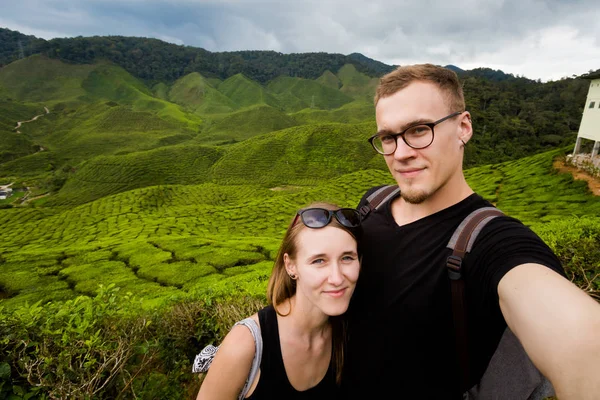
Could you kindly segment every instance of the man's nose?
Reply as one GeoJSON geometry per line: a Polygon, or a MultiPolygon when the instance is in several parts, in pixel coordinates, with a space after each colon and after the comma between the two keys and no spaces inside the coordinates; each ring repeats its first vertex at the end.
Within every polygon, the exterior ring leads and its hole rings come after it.
{"type": "Polygon", "coordinates": [[[416,153],[416,150],[409,146],[404,140],[402,136],[398,136],[396,139],[396,148],[393,154],[394,158],[398,160],[402,160],[414,157],[416,153]]]}

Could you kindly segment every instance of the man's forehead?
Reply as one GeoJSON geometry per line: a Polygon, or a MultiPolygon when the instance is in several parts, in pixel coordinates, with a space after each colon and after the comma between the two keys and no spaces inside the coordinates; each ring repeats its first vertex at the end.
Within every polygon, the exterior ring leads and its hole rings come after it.
{"type": "Polygon", "coordinates": [[[432,84],[423,83],[420,86],[415,84],[413,87],[410,86],[389,96],[381,97],[375,109],[376,121],[379,129],[390,129],[420,121],[433,121],[448,110],[447,102],[440,90],[432,84]]]}

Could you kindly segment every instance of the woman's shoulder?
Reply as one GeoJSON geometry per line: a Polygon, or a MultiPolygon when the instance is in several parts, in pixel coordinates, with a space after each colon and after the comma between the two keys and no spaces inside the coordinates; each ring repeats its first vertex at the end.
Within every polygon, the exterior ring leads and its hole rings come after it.
{"type": "MultiPolygon", "coordinates": [[[[235,324],[230,330],[223,340],[219,348],[219,353],[223,352],[225,357],[241,361],[244,360],[252,360],[255,352],[255,343],[254,338],[249,326],[241,322],[236,324],[235,324]]],[[[260,327],[258,316],[258,312],[244,319],[243,321],[251,320],[255,323],[257,327],[260,327]]]]}

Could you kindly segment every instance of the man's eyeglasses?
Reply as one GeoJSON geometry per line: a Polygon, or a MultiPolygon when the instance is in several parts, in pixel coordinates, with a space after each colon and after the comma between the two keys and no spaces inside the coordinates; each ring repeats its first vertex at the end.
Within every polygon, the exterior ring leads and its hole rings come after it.
{"type": "Polygon", "coordinates": [[[428,123],[423,123],[411,126],[399,133],[378,133],[368,139],[368,140],[376,151],[383,155],[390,155],[394,153],[397,147],[397,143],[398,137],[401,137],[408,146],[415,149],[422,149],[431,145],[434,139],[434,126],[435,126],[449,119],[462,114],[462,112],[455,112],[434,122],[428,123]]]}
{"type": "Polygon", "coordinates": [[[295,225],[299,216],[305,226],[311,228],[321,228],[327,226],[331,221],[333,215],[341,225],[347,228],[356,228],[360,226],[361,220],[360,214],[357,210],[350,208],[343,208],[333,211],[322,208],[308,208],[306,209],[302,209],[298,211],[292,225],[295,225]]]}

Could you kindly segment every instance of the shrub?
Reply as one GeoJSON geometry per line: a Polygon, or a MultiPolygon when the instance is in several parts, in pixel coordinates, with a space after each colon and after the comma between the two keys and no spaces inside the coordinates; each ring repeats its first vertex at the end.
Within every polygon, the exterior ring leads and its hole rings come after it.
{"type": "Polygon", "coordinates": [[[177,300],[158,309],[143,310],[140,302],[129,294],[120,295],[118,288],[112,284],[106,287],[101,285],[95,297],[82,296],[63,302],[27,305],[10,311],[0,308],[0,397],[55,399],[78,399],[189,398],[198,390],[200,380],[191,374],[191,364],[196,353],[208,343],[218,343],[236,321],[255,312],[265,304],[264,298],[255,298],[242,293],[232,297],[177,300]]]}

